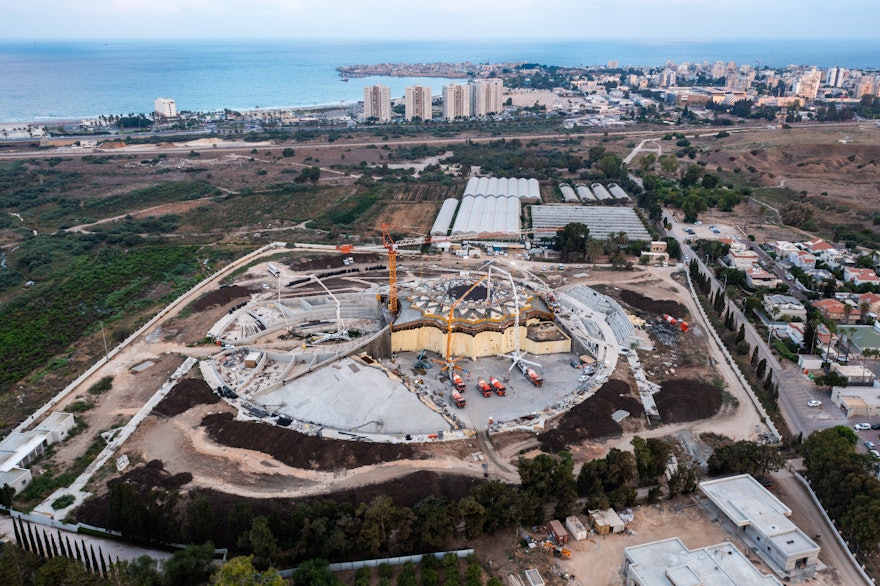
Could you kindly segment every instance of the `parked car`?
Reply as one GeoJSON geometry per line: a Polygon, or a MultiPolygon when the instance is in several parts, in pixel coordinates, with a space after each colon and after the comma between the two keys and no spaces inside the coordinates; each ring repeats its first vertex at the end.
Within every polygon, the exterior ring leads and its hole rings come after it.
{"type": "Polygon", "coordinates": [[[579,382],[584,382],[590,379],[590,375],[583,374],[585,375],[581,375],[578,379],[579,382]]]}
{"type": "Polygon", "coordinates": [[[875,444],[872,441],[868,440],[865,442],[866,447],[870,450],[875,448],[875,444]]]}
{"type": "Polygon", "coordinates": [[[811,400],[807,402],[807,406],[813,408],[820,407],[822,404],[822,402],[818,400],[811,400]]]}
{"type": "Polygon", "coordinates": [[[877,459],[880,459],[880,452],[879,452],[875,449],[873,449],[868,452],[877,459]]]}
{"type": "Polygon", "coordinates": [[[867,423],[858,423],[854,425],[854,429],[858,431],[867,430],[871,428],[871,425],[867,423]]]}
{"type": "Polygon", "coordinates": [[[875,423],[871,424],[871,429],[874,430],[880,430],[880,423],[875,423]]]}

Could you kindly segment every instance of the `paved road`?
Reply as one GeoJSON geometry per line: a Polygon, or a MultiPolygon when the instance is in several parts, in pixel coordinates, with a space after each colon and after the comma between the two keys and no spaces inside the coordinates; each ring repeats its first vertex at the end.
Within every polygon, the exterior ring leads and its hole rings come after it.
{"type": "MultiPolygon", "coordinates": [[[[732,302],[728,306],[740,323],[745,323],[746,341],[753,347],[759,347],[759,354],[767,359],[767,365],[774,373],[774,379],[779,384],[779,405],[783,416],[793,434],[801,432],[806,436],[815,431],[847,423],[845,415],[839,408],[832,404],[825,393],[817,390],[815,384],[803,375],[799,368],[789,361],[781,363],[771,351],[764,336],[758,334],[753,325],[746,319],[741,309],[732,302]],[[807,407],[807,402],[813,399],[823,401],[823,407],[816,409],[807,407]]],[[[663,213],[672,226],[670,233],[681,241],[682,253],[696,259],[701,266],[706,268],[703,259],[698,257],[693,249],[684,242],[686,236],[682,225],[674,220],[671,214],[663,213]]],[[[721,285],[712,273],[711,279],[715,286],[721,285]]]]}
{"type": "Polygon", "coordinates": [[[832,575],[836,577],[836,583],[847,586],[869,584],[853,566],[850,558],[840,543],[834,536],[835,530],[826,520],[803,485],[789,471],[781,470],[771,474],[775,485],[771,489],[792,511],[791,520],[810,537],[821,536],[817,541],[821,548],[820,560],[831,568],[832,575]]]}

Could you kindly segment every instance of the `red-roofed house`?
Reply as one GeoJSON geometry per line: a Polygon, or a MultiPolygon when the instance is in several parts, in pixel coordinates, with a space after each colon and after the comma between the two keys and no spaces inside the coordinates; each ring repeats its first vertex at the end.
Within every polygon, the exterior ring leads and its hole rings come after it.
{"type": "Polygon", "coordinates": [[[802,243],[810,253],[816,254],[826,250],[834,249],[833,245],[822,239],[817,239],[809,241],[802,243]]]}
{"type": "Polygon", "coordinates": [[[816,257],[808,251],[800,250],[801,251],[796,251],[789,254],[789,260],[793,265],[805,270],[815,268],[816,262],[816,257]]]}
{"type": "Polygon", "coordinates": [[[874,293],[866,293],[859,296],[858,301],[859,307],[866,303],[868,307],[868,311],[876,314],[880,312],[880,294],[874,293]]]}
{"type": "Polygon", "coordinates": [[[880,279],[873,269],[865,268],[844,267],[843,277],[845,282],[850,282],[858,286],[862,284],[872,284],[876,285],[880,284],[880,279]]]}
{"type": "Polygon", "coordinates": [[[820,323],[816,329],[816,337],[815,341],[804,341],[805,329],[805,324],[801,322],[791,322],[786,324],[786,332],[791,340],[800,347],[804,348],[806,344],[814,348],[828,348],[836,342],[836,336],[833,336],[826,326],[820,323]]]}
{"type": "Polygon", "coordinates": [[[812,305],[817,308],[825,319],[829,319],[840,323],[849,324],[857,322],[860,316],[859,309],[852,306],[833,299],[823,299],[818,301],[813,302],[812,305]]]}

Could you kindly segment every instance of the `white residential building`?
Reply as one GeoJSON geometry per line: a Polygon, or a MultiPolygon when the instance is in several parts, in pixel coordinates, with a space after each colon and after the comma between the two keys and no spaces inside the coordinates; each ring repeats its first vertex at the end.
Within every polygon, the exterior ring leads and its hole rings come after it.
{"type": "Polygon", "coordinates": [[[667,539],[631,546],[624,549],[625,556],[623,570],[627,586],[695,586],[699,585],[724,586],[781,586],[782,582],[773,576],[764,574],[734,545],[729,541],[706,547],[689,550],[677,536],[667,539]]]}
{"type": "Polygon", "coordinates": [[[473,85],[471,98],[473,106],[472,111],[473,116],[482,117],[492,113],[502,112],[503,80],[495,78],[491,79],[485,79],[476,81],[473,85]]]}
{"type": "Polygon", "coordinates": [[[725,525],[734,529],[739,537],[746,541],[754,552],[776,573],[785,578],[807,578],[816,572],[820,547],[789,519],[792,512],[789,508],[748,474],[700,482],[698,486],[701,493],[706,496],[709,502],[703,502],[709,510],[715,512],[725,525]]]}
{"type": "Polygon", "coordinates": [[[768,316],[775,320],[787,317],[795,319],[806,320],[806,308],[802,305],[798,299],[793,296],[778,294],[764,296],[763,305],[768,316]]]}
{"type": "Polygon", "coordinates": [[[443,118],[448,121],[458,118],[469,118],[471,115],[471,85],[451,84],[443,87],[443,118]]]}
{"type": "Polygon", "coordinates": [[[391,106],[390,87],[379,84],[372,86],[368,86],[364,88],[364,120],[374,119],[380,122],[389,122],[391,119],[391,106]]]}
{"type": "Polygon", "coordinates": [[[405,120],[410,121],[414,119],[425,120],[432,120],[432,103],[431,88],[423,86],[410,86],[405,88],[405,120]]]}
{"type": "Polygon", "coordinates": [[[167,118],[172,118],[176,117],[178,113],[177,110],[175,100],[171,98],[159,97],[154,102],[154,114],[167,118]]]}

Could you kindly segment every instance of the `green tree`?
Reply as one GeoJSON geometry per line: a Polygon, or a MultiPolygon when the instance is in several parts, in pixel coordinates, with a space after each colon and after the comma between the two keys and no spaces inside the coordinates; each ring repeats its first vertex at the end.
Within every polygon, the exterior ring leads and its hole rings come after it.
{"type": "Polygon", "coordinates": [[[447,501],[440,497],[430,496],[417,503],[413,509],[416,519],[416,527],[419,537],[419,541],[426,546],[439,549],[444,547],[451,539],[453,531],[452,517],[450,513],[450,507],[447,501]]]}
{"type": "Polygon", "coordinates": [[[705,200],[694,194],[689,194],[684,200],[681,205],[681,209],[684,214],[684,222],[693,222],[697,220],[700,213],[706,210],[707,206],[705,200]]]}
{"type": "Polygon", "coordinates": [[[13,500],[16,493],[16,490],[7,483],[4,483],[0,491],[0,506],[9,509],[12,505],[13,500]]]}
{"type": "Polygon", "coordinates": [[[213,571],[212,561],[214,556],[214,545],[210,541],[202,545],[191,545],[182,550],[176,552],[164,562],[163,567],[165,581],[170,584],[185,586],[196,586],[207,583],[213,571]]]}
{"type": "Polygon", "coordinates": [[[625,167],[623,165],[622,159],[616,155],[612,154],[606,154],[599,160],[598,164],[599,168],[605,177],[609,179],[617,179],[621,177],[625,171],[625,167]]]}
{"type": "Polygon", "coordinates": [[[162,586],[164,583],[164,578],[162,574],[159,570],[159,565],[157,560],[145,554],[131,561],[121,560],[113,564],[108,568],[107,583],[111,584],[139,586],[162,586]]]}
{"type": "Polygon", "coordinates": [[[201,497],[196,500],[189,503],[187,513],[187,534],[189,543],[203,543],[213,538],[215,526],[215,516],[213,508],[208,500],[201,497]]]}
{"type": "Polygon", "coordinates": [[[282,156],[286,158],[294,157],[295,156],[295,152],[293,148],[287,147],[288,148],[284,148],[282,152],[282,156]]]}
{"type": "Polygon", "coordinates": [[[672,176],[676,174],[678,170],[679,166],[679,162],[677,158],[672,154],[667,155],[661,155],[658,160],[660,164],[662,170],[666,175],[672,176]]]}
{"type": "Polygon", "coordinates": [[[253,553],[257,561],[258,567],[268,567],[272,565],[272,561],[277,558],[280,552],[277,539],[273,533],[267,517],[263,516],[258,516],[253,519],[250,530],[238,538],[238,546],[253,553]]]}
{"type": "Polygon", "coordinates": [[[585,258],[587,251],[587,244],[590,239],[588,227],[581,223],[568,223],[562,230],[558,231],[554,239],[554,248],[560,252],[562,262],[572,262],[581,261],[585,258]]]}
{"type": "Polygon", "coordinates": [[[230,559],[214,573],[211,579],[211,584],[215,586],[284,586],[288,582],[273,568],[263,571],[257,570],[253,565],[251,556],[239,556],[230,559]]]}
{"type": "Polygon", "coordinates": [[[299,565],[296,572],[294,573],[293,582],[294,586],[341,586],[342,583],[333,572],[330,571],[328,561],[319,558],[306,561],[299,565]]]}

